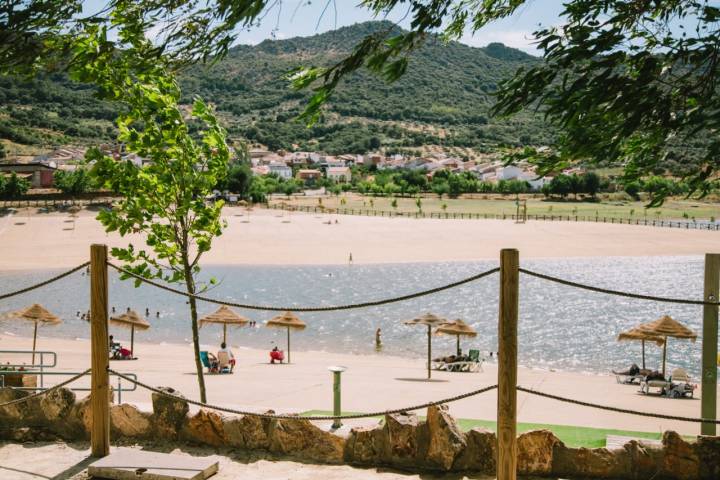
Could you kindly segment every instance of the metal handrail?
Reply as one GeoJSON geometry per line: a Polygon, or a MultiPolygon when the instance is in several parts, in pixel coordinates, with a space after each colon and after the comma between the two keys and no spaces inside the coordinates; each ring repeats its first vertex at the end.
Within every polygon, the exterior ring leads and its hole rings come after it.
{"type": "MultiPolygon", "coordinates": [[[[115,391],[118,392],[118,404],[122,403],[122,392],[131,392],[137,390],[137,385],[132,382],[132,388],[124,388],[122,382],[122,378],[113,373],[109,373],[109,375],[118,377],[118,383],[115,391]]],[[[43,375],[43,373],[39,371],[15,371],[13,372],[0,372],[0,379],[2,379],[4,384],[4,375],[20,374],[25,375],[43,375]]],[[[58,376],[63,375],[77,375],[83,373],[78,371],[69,372],[65,371],[61,372],[57,371],[52,372],[44,372],[44,375],[58,376]]],[[[30,391],[37,391],[48,390],[43,386],[38,387],[11,387],[17,390],[30,391]]],[[[69,390],[78,391],[91,391],[91,388],[87,387],[73,387],[69,390]]],[[[137,375],[133,373],[123,373],[123,375],[132,378],[133,380],[137,380],[137,375]]]]}
{"type": "MultiPolygon", "coordinates": [[[[39,356],[41,360],[39,364],[0,364],[0,368],[14,368],[35,369],[39,369],[40,373],[40,384],[41,388],[44,387],[44,378],[45,368],[53,368],[57,366],[57,353],[52,351],[13,350],[0,350],[0,357],[4,354],[25,354],[39,356]],[[52,356],[52,363],[47,365],[44,361],[45,355],[52,356]]],[[[2,383],[0,387],[4,387],[4,377],[2,377],[2,383]]]]}

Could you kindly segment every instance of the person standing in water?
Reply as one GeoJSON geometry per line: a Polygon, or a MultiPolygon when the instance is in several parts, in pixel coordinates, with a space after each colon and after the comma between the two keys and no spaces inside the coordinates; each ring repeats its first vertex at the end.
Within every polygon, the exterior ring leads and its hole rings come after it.
{"type": "Polygon", "coordinates": [[[351,251],[349,254],[349,265],[352,265],[353,263],[353,257],[351,251]]]}
{"type": "Polygon", "coordinates": [[[381,332],[381,328],[377,328],[375,335],[375,345],[376,351],[378,351],[382,350],[381,332]]]}

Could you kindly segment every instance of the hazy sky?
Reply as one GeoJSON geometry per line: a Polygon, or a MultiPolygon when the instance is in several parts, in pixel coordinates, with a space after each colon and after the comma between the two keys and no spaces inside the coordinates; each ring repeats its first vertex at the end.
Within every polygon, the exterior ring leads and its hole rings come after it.
{"type": "MultiPolygon", "coordinates": [[[[359,0],[314,0],[279,0],[273,8],[268,11],[260,26],[238,34],[238,43],[246,43],[255,44],[270,38],[282,39],[298,36],[309,36],[344,26],[375,19],[368,10],[358,7],[359,0]]],[[[539,25],[548,26],[558,23],[559,15],[562,10],[562,2],[558,0],[529,0],[514,16],[488,26],[473,36],[469,35],[460,40],[464,43],[475,46],[484,46],[491,42],[500,42],[527,52],[538,54],[530,40],[531,34],[539,25]]],[[[404,8],[393,12],[386,18],[408,28],[410,19],[402,20],[408,10],[404,8]]],[[[83,5],[86,13],[97,11],[105,6],[106,0],[89,0],[83,5]]]]}

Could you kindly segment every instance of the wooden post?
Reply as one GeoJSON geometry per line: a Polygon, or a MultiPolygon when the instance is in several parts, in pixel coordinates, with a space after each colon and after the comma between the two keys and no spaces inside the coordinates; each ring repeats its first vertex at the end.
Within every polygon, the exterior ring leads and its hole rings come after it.
{"type": "Polygon", "coordinates": [[[31,365],[35,366],[35,360],[36,344],[37,338],[38,322],[37,319],[34,323],[34,327],[33,346],[32,361],[31,365]]]}
{"type": "Polygon", "coordinates": [[[110,433],[110,404],[108,367],[109,369],[108,307],[107,246],[94,244],[91,247],[91,348],[91,411],[92,417],[91,432],[91,454],[95,457],[103,457],[109,455],[110,433]]]}
{"type": "Polygon", "coordinates": [[[645,357],[645,339],[641,340],[642,350],[642,366],[643,370],[646,368],[645,357]]]}
{"type": "Polygon", "coordinates": [[[427,378],[430,379],[431,377],[431,340],[432,328],[429,324],[427,327],[427,340],[428,344],[427,357],[427,378]]]}
{"type": "MultiPolygon", "coordinates": [[[[717,416],[717,366],[718,344],[718,306],[704,305],[703,310],[703,333],[702,356],[701,405],[701,418],[715,420],[717,416]]],[[[706,254],[705,259],[704,294],[702,298],[706,301],[717,302],[720,294],[720,254],[706,254]]],[[[716,425],[712,423],[702,423],[701,428],[701,435],[716,435],[716,425]]]]}
{"type": "Polygon", "coordinates": [[[287,330],[287,346],[288,354],[287,363],[289,364],[291,363],[290,350],[290,328],[288,325],[287,330]]]}
{"type": "Polygon", "coordinates": [[[517,399],[517,334],[519,291],[519,252],[515,249],[502,249],[500,260],[500,290],[498,336],[499,343],[498,352],[498,393],[497,416],[497,480],[516,480],[517,468],[516,421],[517,413],[516,409],[517,399]]]}

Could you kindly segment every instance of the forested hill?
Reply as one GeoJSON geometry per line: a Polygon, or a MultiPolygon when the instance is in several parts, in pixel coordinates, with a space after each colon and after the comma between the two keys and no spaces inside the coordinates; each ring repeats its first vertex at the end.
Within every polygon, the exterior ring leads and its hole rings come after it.
{"type": "MultiPolygon", "coordinates": [[[[520,51],[496,43],[478,49],[454,42],[447,44],[433,37],[412,56],[407,73],[400,81],[388,84],[366,72],[356,74],[344,81],[330,102],[323,122],[309,129],[294,120],[309,93],[292,91],[282,76],[297,65],[327,65],[339,59],[367,34],[392,26],[387,22],[367,22],[310,37],[266,41],[254,46],[243,45],[233,48],[225,59],[211,66],[194,66],[183,72],[180,78],[186,102],[196,95],[215,103],[233,138],[243,137],[271,148],[323,149],[332,153],[362,152],[382,146],[388,151],[413,150],[434,146],[466,153],[491,150],[502,144],[543,144],[551,141],[551,134],[541,120],[528,114],[501,121],[488,120],[492,99],[491,94],[500,82],[521,67],[528,67],[539,60],[520,51]]],[[[49,79],[26,82],[0,77],[0,137],[21,144],[44,146],[72,143],[85,143],[112,138],[112,106],[91,99],[91,89],[72,84],[58,76],[49,79]]]]}

